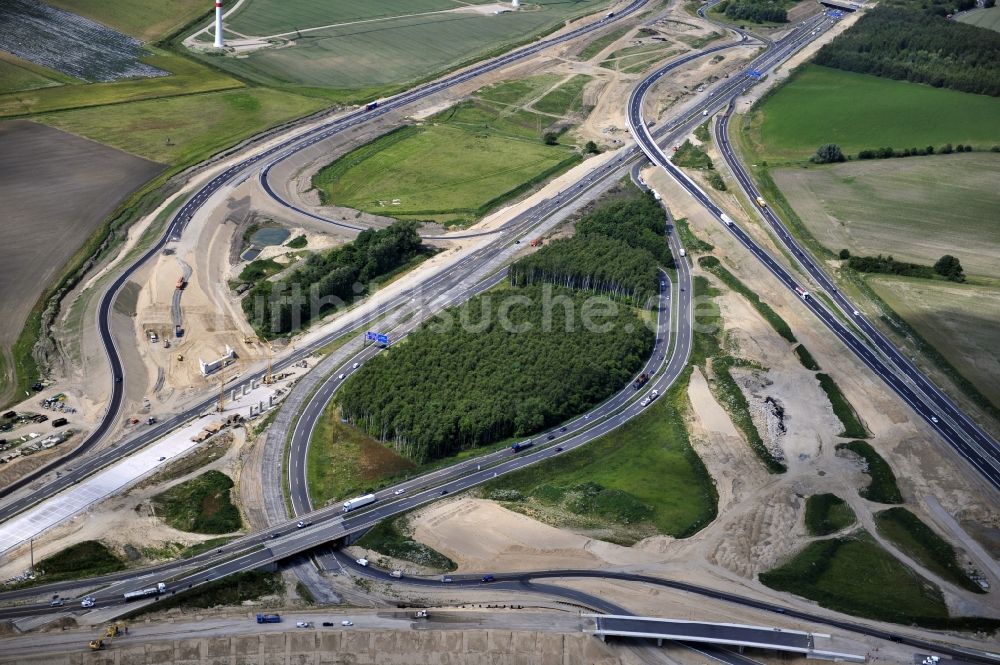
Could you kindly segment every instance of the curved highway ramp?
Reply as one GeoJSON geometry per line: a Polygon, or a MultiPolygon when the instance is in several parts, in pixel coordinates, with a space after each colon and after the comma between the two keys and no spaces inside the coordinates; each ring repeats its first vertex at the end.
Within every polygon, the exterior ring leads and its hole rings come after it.
{"type": "Polygon", "coordinates": [[[815,649],[815,638],[830,636],[782,628],[723,623],[700,622],[636,616],[591,614],[582,616],[594,619],[597,627],[591,633],[605,641],[608,636],[656,639],[659,646],[665,640],[758,648],[802,654],[809,658],[853,662],[866,662],[864,656],[815,649]]]}

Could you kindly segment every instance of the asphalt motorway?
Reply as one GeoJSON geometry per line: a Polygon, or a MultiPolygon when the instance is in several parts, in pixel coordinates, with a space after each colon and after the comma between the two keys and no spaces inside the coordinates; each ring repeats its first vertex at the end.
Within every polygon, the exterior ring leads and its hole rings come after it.
{"type": "MultiPolygon", "coordinates": [[[[995,487],[1000,488],[1000,447],[985,431],[973,422],[940,390],[905,357],[838,289],[816,260],[796,241],[769,207],[765,206],[759,210],[779,240],[805,272],[815,280],[847,318],[851,320],[868,340],[917,388],[925,399],[914,400],[910,394],[900,394],[933,429],[937,430],[953,447],[995,487]]],[[[746,170],[733,151],[728,132],[728,126],[731,113],[727,112],[717,120],[717,135],[723,155],[750,201],[754,201],[760,194],[746,170]]]]}
{"type": "MultiPolygon", "coordinates": [[[[628,5],[608,16],[550,39],[544,39],[458,73],[418,87],[381,102],[373,109],[365,108],[307,131],[245,159],[221,172],[192,195],[174,215],[160,238],[113,281],[101,298],[97,316],[99,337],[107,355],[112,377],[110,396],[105,413],[98,425],[71,454],[46,465],[0,489],[0,497],[7,496],[58,468],[62,467],[88,452],[110,432],[120,413],[124,394],[122,361],[111,331],[112,306],[121,290],[137,270],[174,240],[179,239],[190,219],[213,195],[229,183],[263,164],[272,163],[344,130],[363,124],[436,93],[501,68],[553,46],[604,28],[633,14],[645,5],[649,0],[632,0],[628,5]]],[[[123,449],[134,450],[170,430],[165,427],[157,427],[146,435],[119,445],[119,457],[123,449]]],[[[37,492],[0,511],[0,520],[6,519],[36,502],[37,492]]],[[[205,407],[200,405],[184,414],[169,420],[174,428],[205,407]]],[[[64,483],[54,482],[61,490],[77,481],[79,469],[72,469],[64,483]]],[[[99,463],[96,457],[88,463],[90,473],[107,464],[109,460],[99,463]]],[[[242,381],[231,386],[238,387],[250,379],[246,377],[242,381]]],[[[305,356],[298,353],[295,360],[305,356]]]]}

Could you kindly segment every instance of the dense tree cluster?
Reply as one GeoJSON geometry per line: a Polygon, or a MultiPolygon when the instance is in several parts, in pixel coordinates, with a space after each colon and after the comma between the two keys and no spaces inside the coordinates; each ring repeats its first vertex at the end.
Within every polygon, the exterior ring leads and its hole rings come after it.
{"type": "Polygon", "coordinates": [[[556,240],[535,253],[520,260],[510,267],[509,276],[512,285],[523,286],[546,282],[566,287],[600,292],[629,299],[637,304],[643,304],[656,294],[659,279],[657,261],[647,250],[631,248],[623,241],[603,236],[578,236],[556,240]]]}
{"type": "Polygon", "coordinates": [[[576,235],[581,236],[602,235],[622,241],[631,247],[643,249],[649,252],[663,265],[672,266],[671,254],[664,238],[665,230],[665,219],[663,210],[651,193],[614,201],[602,206],[584,217],[576,224],[576,235]]]}
{"type": "Polygon", "coordinates": [[[379,440],[390,442],[396,451],[420,463],[513,436],[525,437],[593,407],[629,382],[652,350],[654,335],[631,309],[601,296],[545,285],[486,293],[457,308],[448,309],[408,337],[406,342],[373,359],[347,381],[336,396],[344,417],[379,440]]]}
{"type": "Polygon", "coordinates": [[[951,154],[954,152],[971,152],[974,150],[973,146],[960,144],[954,146],[948,143],[935,150],[934,146],[927,146],[924,148],[907,148],[900,150],[895,149],[891,147],[886,147],[875,149],[867,149],[863,150],[858,153],[858,159],[862,160],[896,158],[904,157],[933,155],[936,151],[939,154],[951,154]]]}
{"type": "Polygon", "coordinates": [[[944,255],[935,263],[934,268],[935,272],[951,281],[958,282],[965,282],[964,271],[960,263],[959,259],[951,255],[944,255]]]}
{"type": "Polygon", "coordinates": [[[897,261],[891,256],[884,256],[880,254],[876,256],[850,256],[848,263],[849,267],[860,272],[883,274],[891,274],[903,276],[926,278],[934,277],[932,267],[913,263],[897,261]]]}
{"type": "Polygon", "coordinates": [[[1000,68],[996,64],[1000,59],[1000,33],[979,27],[943,19],[938,12],[948,13],[949,6],[934,3],[926,9],[905,4],[901,6],[877,6],[865,15],[851,28],[823,47],[816,56],[815,63],[825,66],[888,78],[922,83],[961,91],[995,96],[1000,95],[1000,68]]]}
{"type": "Polygon", "coordinates": [[[279,281],[262,281],[253,288],[243,300],[243,307],[251,322],[264,336],[270,337],[292,332],[328,310],[366,293],[370,281],[395,269],[407,262],[422,250],[416,222],[402,221],[380,230],[365,230],[351,243],[310,256],[305,265],[279,281]]]}
{"type": "Polygon", "coordinates": [[[819,164],[834,163],[847,161],[839,145],[831,143],[827,143],[819,147],[813,157],[809,158],[811,162],[819,164]]]}
{"type": "Polygon", "coordinates": [[[757,22],[766,22],[783,23],[788,21],[787,12],[780,2],[772,0],[726,0],[718,6],[718,11],[723,12],[727,18],[734,20],[745,20],[757,22]]]}

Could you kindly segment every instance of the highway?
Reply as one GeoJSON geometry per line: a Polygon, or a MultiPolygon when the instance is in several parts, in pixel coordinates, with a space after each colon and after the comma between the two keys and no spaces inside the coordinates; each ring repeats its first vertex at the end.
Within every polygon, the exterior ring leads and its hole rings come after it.
{"type": "MultiPolygon", "coordinates": [[[[179,239],[189,221],[216,192],[255,169],[288,157],[298,151],[345,130],[366,123],[432,95],[506,66],[551,47],[603,28],[632,15],[650,0],[634,0],[611,15],[552,38],[542,40],[382,101],[373,109],[361,109],[299,134],[230,166],[192,194],[173,216],[158,240],[138,258],[122,270],[101,297],[97,312],[98,332],[111,369],[112,384],[106,411],[97,426],[71,454],[47,464],[0,489],[0,498],[7,496],[49,473],[74,461],[93,449],[111,430],[120,415],[124,394],[122,361],[111,331],[112,306],[121,290],[141,266],[165,248],[171,241],[179,239]]],[[[0,511],[0,520],[6,519],[36,502],[73,484],[76,479],[97,470],[122,454],[140,447],[180,424],[211,403],[213,398],[207,398],[205,402],[118,446],[116,455],[92,458],[39,491],[24,497],[0,511]]],[[[263,371],[245,377],[230,387],[238,387],[264,375],[263,371]]],[[[292,364],[309,354],[300,352],[284,359],[282,366],[292,364]]]]}
{"type": "MultiPolygon", "coordinates": [[[[814,296],[806,294],[799,299],[865,364],[929,424],[994,487],[1000,488],[1000,470],[995,444],[985,448],[967,443],[962,435],[972,428],[963,428],[961,433],[948,423],[949,418],[961,423],[969,423],[964,414],[948,412],[948,419],[939,418],[943,402],[931,403],[896,374],[865,342],[861,340],[814,296]]],[[[710,196],[674,165],[646,127],[642,114],[642,104],[646,94],[668,70],[660,67],[645,79],[633,90],[628,103],[628,121],[630,129],[649,159],[662,168],[705,208],[785,286],[792,292],[803,288],[789,272],[764,250],[742,229],[728,218],[710,196]]],[[[794,243],[775,217],[768,211],[772,225],[800,263],[814,276],[819,275],[820,283],[830,286],[831,293],[854,320],[862,321],[864,317],[852,315],[856,309],[832,284],[801,247],[794,243]]],[[[906,376],[911,377],[919,373],[885,338],[879,335],[878,350],[888,355],[886,349],[908,366],[906,376]]],[[[745,172],[741,170],[740,182],[753,200],[757,195],[745,172]]],[[[723,146],[724,155],[735,161],[727,135],[723,146]]],[[[732,110],[731,102],[719,124],[725,125],[732,110]]],[[[982,438],[986,436],[979,428],[973,428],[982,438]]],[[[875,329],[865,322],[868,329],[875,329]]]]}
{"type": "MultiPolygon", "coordinates": [[[[914,385],[925,399],[912,403],[908,396],[901,395],[933,429],[937,430],[947,441],[995,487],[1000,488],[1000,447],[994,439],[980,427],[974,423],[900,351],[843,295],[820,265],[788,231],[770,207],[758,208],[776,236],[803,270],[817,283],[841,311],[884,356],[914,385]]],[[[755,201],[760,194],[745,168],[733,151],[728,133],[729,119],[732,112],[728,111],[718,119],[716,126],[720,148],[724,157],[750,201],[755,201]]]]}

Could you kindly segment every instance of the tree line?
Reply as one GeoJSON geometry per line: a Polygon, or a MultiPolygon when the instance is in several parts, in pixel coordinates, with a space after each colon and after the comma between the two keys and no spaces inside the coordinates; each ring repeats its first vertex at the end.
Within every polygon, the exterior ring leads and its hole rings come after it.
{"type": "Polygon", "coordinates": [[[996,64],[1000,59],[1000,33],[979,27],[945,19],[938,13],[948,9],[951,5],[933,4],[928,6],[898,3],[894,6],[878,6],[861,17],[854,26],[820,49],[815,58],[815,64],[893,79],[922,83],[966,92],[995,96],[1000,95],[1000,68],[996,64]]]}
{"type": "Polygon", "coordinates": [[[851,256],[847,249],[840,251],[840,258],[848,260],[848,266],[856,271],[869,273],[884,274],[923,278],[933,278],[937,275],[954,282],[965,282],[964,271],[959,260],[951,255],[944,255],[932,266],[894,260],[893,256],[851,256]]]}
{"type": "Polygon", "coordinates": [[[422,249],[421,239],[417,232],[417,223],[410,221],[399,221],[384,229],[362,231],[353,242],[330,250],[311,255],[302,267],[279,281],[261,281],[252,288],[242,302],[243,309],[254,327],[265,337],[274,337],[294,331],[332,308],[366,294],[371,281],[396,269],[415,257],[422,249]]]}
{"type": "Polygon", "coordinates": [[[593,308],[592,294],[550,285],[541,285],[485,293],[430,320],[387,354],[376,356],[344,383],[336,396],[343,418],[419,463],[511,437],[524,437],[557,424],[596,405],[628,383],[652,351],[654,335],[631,309],[605,299],[599,328],[587,324],[587,308],[593,308]]]}
{"type": "Polygon", "coordinates": [[[628,299],[641,306],[656,294],[659,279],[657,261],[652,254],[644,249],[633,248],[623,241],[599,235],[577,236],[553,241],[535,253],[516,262],[509,268],[509,280],[512,285],[523,286],[546,282],[570,288],[600,292],[628,299]]]}
{"type": "Polygon", "coordinates": [[[663,209],[650,192],[613,201],[605,204],[583,217],[576,225],[576,235],[583,237],[599,235],[619,240],[631,247],[648,251],[661,265],[672,266],[672,257],[665,241],[665,217],[663,209]]]}

